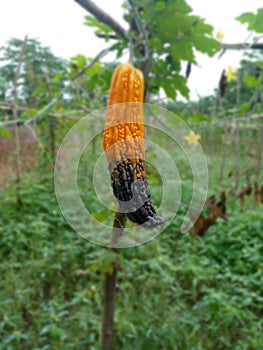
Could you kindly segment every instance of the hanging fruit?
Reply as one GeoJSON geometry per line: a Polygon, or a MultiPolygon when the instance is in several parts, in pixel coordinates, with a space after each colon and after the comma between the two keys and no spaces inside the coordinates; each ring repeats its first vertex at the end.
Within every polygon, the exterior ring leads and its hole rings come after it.
{"type": "Polygon", "coordinates": [[[115,197],[117,198],[120,212],[125,212],[127,216],[132,222],[149,227],[154,227],[164,222],[158,215],[151,200],[151,196],[146,177],[144,158],[144,141],[143,108],[144,85],[143,76],[140,70],[134,68],[132,64],[121,64],[116,69],[112,77],[105,125],[102,142],[109,164],[109,168],[111,175],[111,183],[115,197]]]}

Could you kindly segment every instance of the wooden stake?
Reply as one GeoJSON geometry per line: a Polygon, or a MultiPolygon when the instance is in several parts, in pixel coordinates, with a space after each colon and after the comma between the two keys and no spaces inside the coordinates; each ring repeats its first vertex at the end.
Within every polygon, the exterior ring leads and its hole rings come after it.
{"type": "Polygon", "coordinates": [[[17,68],[13,84],[14,87],[13,92],[13,108],[12,108],[14,124],[13,125],[15,143],[16,153],[15,151],[16,167],[16,176],[17,204],[21,203],[20,195],[19,194],[20,190],[21,178],[21,171],[20,150],[20,142],[19,131],[17,122],[18,118],[17,102],[18,96],[18,82],[22,64],[25,52],[27,41],[27,36],[25,36],[21,50],[20,54],[17,68]]]}

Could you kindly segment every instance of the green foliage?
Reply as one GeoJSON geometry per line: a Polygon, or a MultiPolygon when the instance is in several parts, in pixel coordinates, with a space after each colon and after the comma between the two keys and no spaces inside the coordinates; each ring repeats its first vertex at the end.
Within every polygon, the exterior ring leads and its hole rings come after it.
{"type": "MultiPolygon", "coordinates": [[[[59,92],[62,86],[61,81],[54,83],[51,79],[61,71],[65,69],[65,61],[54,56],[51,52],[49,48],[42,46],[38,40],[34,39],[28,39],[25,51],[25,57],[23,61],[21,73],[19,80],[19,98],[18,102],[24,105],[29,105],[33,108],[39,108],[48,102],[47,90],[51,94],[55,94],[59,92]]],[[[5,83],[0,84],[0,92],[1,100],[10,101],[12,98],[12,87],[21,50],[23,44],[23,40],[14,38],[9,40],[6,46],[0,49],[1,56],[0,61],[4,65],[0,67],[0,80],[5,83]]]]}
{"type": "MultiPolygon", "coordinates": [[[[189,350],[257,350],[263,348],[262,324],[263,300],[262,276],[263,266],[263,245],[262,241],[263,219],[262,208],[239,213],[233,200],[228,202],[229,222],[219,219],[203,239],[180,234],[179,230],[185,211],[182,205],[172,224],[156,239],[145,245],[116,252],[92,244],[74,233],[62,216],[54,195],[52,169],[56,147],[67,131],[76,122],[60,118],[54,122],[49,113],[65,115],[82,106],[93,109],[105,104],[112,71],[116,64],[105,64],[98,62],[89,69],[62,94],[63,89],[76,74],[91,63],[92,59],[78,54],[68,63],[55,57],[35,40],[30,40],[20,82],[19,104],[31,107],[20,118],[35,117],[51,99],[59,97],[46,114],[39,118],[36,128],[39,138],[38,171],[21,175],[20,189],[11,177],[9,186],[0,190],[0,274],[0,350],[33,349],[40,350],[99,349],[103,312],[103,275],[112,271],[114,262],[120,263],[117,291],[114,345],[116,349],[189,350]],[[17,201],[17,189],[22,202],[17,201]]],[[[169,97],[175,98],[178,90],[184,96],[188,95],[186,80],[181,73],[181,60],[196,63],[195,50],[213,55],[220,46],[212,37],[212,28],[200,18],[191,14],[191,9],[185,1],[146,0],[137,3],[144,30],[148,32],[152,65],[148,81],[150,92],[157,93],[161,87],[169,97]]],[[[216,174],[221,155],[220,143],[224,140],[231,157],[226,164],[229,171],[233,165],[232,129],[222,131],[222,127],[210,122],[227,115],[232,116],[261,111],[260,97],[263,76],[255,77],[255,65],[262,67],[261,56],[252,58],[248,56],[242,62],[238,75],[240,86],[240,102],[236,103],[237,81],[230,82],[223,108],[218,106],[216,97],[211,96],[189,104],[169,102],[168,107],[200,129],[201,138],[212,174],[210,191],[222,190],[222,182],[216,174]]],[[[5,66],[0,68],[0,97],[7,102],[11,101],[14,75],[23,41],[14,39],[2,50],[5,66]]],[[[84,153],[80,161],[79,186],[83,201],[98,219],[108,217],[110,212],[101,210],[92,188],[92,174],[88,161],[98,153],[95,147],[92,155],[84,153]]],[[[258,151],[259,129],[255,123],[240,131],[240,140],[252,138],[254,143],[248,147],[254,155],[258,151]]],[[[185,171],[183,159],[178,158],[178,167],[182,169],[183,200],[187,205],[191,198],[191,174],[185,171]]],[[[149,168],[149,178],[157,204],[160,196],[160,177],[154,168],[149,168]]],[[[144,39],[131,33],[131,38],[138,46],[135,51],[135,62],[143,66],[141,50],[146,49],[144,39]]],[[[119,38],[111,48],[121,57],[129,43],[119,38]]],[[[108,36],[109,28],[88,17],[88,25],[97,28],[99,33],[108,36]]],[[[131,25],[135,18],[131,10],[125,18],[131,25]]],[[[244,140],[240,147],[242,157],[247,151],[244,140]]],[[[10,136],[4,129],[0,129],[1,136],[10,136]]],[[[247,158],[240,163],[246,167],[247,158]]]]}
{"type": "Polygon", "coordinates": [[[255,88],[259,86],[260,84],[260,80],[258,79],[254,76],[249,75],[245,75],[247,76],[244,76],[244,81],[248,87],[249,88],[255,88]]]}
{"type": "MultiPolygon", "coordinates": [[[[29,348],[40,348],[74,349],[78,346],[92,345],[92,336],[86,338],[85,329],[94,330],[93,320],[86,322],[81,321],[81,317],[85,318],[89,313],[90,308],[89,304],[93,304],[93,297],[89,295],[93,282],[88,286],[85,281],[89,280],[88,276],[83,279],[75,276],[75,270],[85,268],[86,260],[85,256],[91,252],[92,248],[69,229],[60,213],[52,189],[49,184],[50,179],[36,178],[32,184],[32,178],[23,178],[23,187],[20,194],[22,198],[23,206],[14,205],[14,195],[10,189],[1,199],[1,262],[0,269],[5,277],[1,281],[1,298],[4,302],[0,306],[3,317],[0,330],[1,336],[0,349],[29,348]],[[78,316],[80,304],[83,309],[82,317],[78,316]],[[71,287],[77,283],[78,287],[72,291],[71,287]],[[76,334],[76,327],[80,330],[80,334],[76,334]],[[76,310],[70,315],[69,310],[76,310]]],[[[89,259],[93,259],[90,254],[89,259]]]]}
{"type": "Polygon", "coordinates": [[[153,52],[154,62],[152,69],[152,77],[151,82],[154,87],[156,85],[163,88],[167,96],[174,99],[176,98],[176,91],[179,91],[184,97],[188,97],[189,92],[186,79],[181,74],[181,61],[187,61],[196,64],[195,51],[199,51],[207,54],[212,57],[220,47],[219,43],[212,37],[213,27],[205,23],[203,19],[197,16],[191,15],[192,9],[183,1],[146,1],[144,7],[145,14],[143,18],[147,23],[147,28],[152,34],[150,37],[150,44],[153,52]]]}
{"type": "Polygon", "coordinates": [[[210,121],[208,117],[200,113],[198,114],[194,114],[190,116],[189,122],[194,124],[197,123],[197,124],[202,122],[206,122],[209,123],[210,121]]]}
{"type": "MultiPolygon", "coordinates": [[[[41,162],[45,159],[50,167],[50,161],[54,163],[57,144],[61,141],[69,127],[73,125],[73,121],[63,118],[71,115],[75,118],[87,114],[86,110],[97,109],[105,105],[112,72],[114,64],[104,64],[97,62],[86,70],[85,69],[92,61],[92,59],[79,54],[72,58],[70,63],[53,55],[49,48],[42,46],[36,39],[28,39],[25,51],[25,55],[19,77],[18,99],[17,103],[19,107],[24,107],[25,111],[20,108],[17,110],[19,123],[29,120],[36,120],[35,128],[39,131],[38,137],[40,142],[42,155],[41,162]],[[84,70],[79,79],[73,82],[71,81],[75,75],[79,73],[83,68],[84,70]],[[71,113],[74,108],[78,112],[71,113]]],[[[10,105],[13,99],[14,79],[23,43],[21,39],[11,39],[6,45],[0,49],[1,56],[0,61],[5,64],[0,67],[0,91],[1,99],[10,105]]],[[[5,122],[13,118],[12,113],[12,107],[8,110],[4,109],[0,109],[0,120],[5,122]]],[[[10,133],[1,127],[0,132],[1,136],[10,137],[10,133]]]]}
{"type": "Polygon", "coordinates": [[[0,128],[0,136],[1,136],[11,139],[12,138],[12,134],[7,130],[1,127],[0,128]]]}
{"type": "MultiPolygon", "coordinates": [[[[116,64],[106,63],[97,62],[84,72],[82,78],[78,82],[73,94],[71,104],[72,105],[73,101],[76,101],[76,108],[80,102],[80,100],[82,104],[87,104],[87,100],[91,103],[90,108],[95,109],[99,108],[106,104],[105,96],[109,89],[113,68],[114,70],[116,64]],[[78,91],[78,95],[76,100],[76,89],[78,91]],[[93,105],[94,101],[97,104],[93,105]]],[[[78,71],[83,69],[91,63],[92,59],[84,56],[84,55],[79,54],[71,58],[71,64],[69,74],[68,76],[70,80],[78,71]]]]}
{"type": "Polygon", "coordinates": [[[260,349],[263,345],[261,314],[263,293],[261,277],[263,269],[262,210],[248,212],[244,215],[232,211],[228,223],[219,220],[218,224],[210,230],[204,240],[178,233],[178,224],[181,214],[160,237],[143,246],[122,250],[118,253],[91,244],[81,238],[70,229],[61,215],[47,177],[23,178],[22,198],[23,205],[14,204],[15,194],[11,186],[1,194],[0,211],[1,257],[0,268],[2,277],[0,292],[1,298],[0,349],[97,349],[99,345],[102,313],[102,298],[103,274],[111,270],[113,262],[119,261],[121,268],[119,272],[114,344],[116,348],[135,349],[176,349],[180,350],[245,349],[260,349]]]}
{"type": "Polygon", "coordinates": [[[96,34],[100,34],[104,35],[107,40],[108,40],[108,35],[111,34],[112,34],[112,29],[106,25],[102,23],[95,18],[91,16],[87,15],[89,16],[85,16],[85,20],[84,24],[90,27],[92,27],[96,28],[95,33],[96,34]]]}
{"type": "MultiPolygon", "coordinates": [[[[142,1],[132,1],[133,7],[125,6],[125,10],[124,19],[128,22],[130,29],[127,33],[129,41],[119,37],[117,42],[111,46],[111,50],[117,52],[117,57],[121,57],[126,50],[132,45],[133,59],[136,65],[144,71],[146,61],[150,62],[151,66],[151,72],[147,89],[152,93],[156,93],[162,88],[168,97],[175,99],[178,90],[183,97],[189,97],[189,91],[185,77],[181,74],[181,61],[187,61],[197,65],[196,58],[196,51],[197,51],[213,56],[220,48],[219,42],[212,37],[213,33],[213,27],[207,24],[201,17],[191,14],[192,10],[190,6],[183,0],[172,1],[172,0],[146,0],[142,1]],[[134,7],[138,12],[138,16],[135,14],[134,7]]],[[[97,28],[96,33],[104,34],[107,41],[110,29],[92,17],[86,16],[86,25],[97,28]]]]}
{"type": "Polygon", "coordinates": [[[154,53],[155,63],[153,66],[152,72],[156,80],[155,84],[164,88],[167,96],[175,99],[177,89],[183,96],[188,97],[189,92],[187,87],[186,80],[180,73],[181,67],[181,61],[188,61],[196,64],[195,53],[194,49],[212,56],[219,48],[218,42],[212,38],[212,26],[206,24],[203,19],[197,16],[191,15],[192,9],[183,1],[158,1],[156,4],[153,0],[145,3],[145,13],[146,11],[145,22],[150,16],[151,20],[149,26],[153,34],[150,40],[151,47],[154,53]]]}
{"type": "Polygon", "coordinates": [[[185,102],[179,101],[170,101],[166,103],[166,107],[170,110],[181,116],[185,120],[191,124],[194,123],[199,123],[208,122],[212,120],[220,119],[225,116],[229,118],[234,117],[237,115],[244,117],[249,114],[254,113],[261,113],[262,109],[261,97],[261,93],[263,85],[262,64],[262,52],[245,52],[237,72],[237,79],[229,82],[226,91],[226,93],[222,100],[223,102],[223,109],[219,102],[219,90],[217,87],[213,95],[203,97],[195,101],[189,101],[185,102]]]}
{"type": "Polygon", "coordinates": [[[251,12],[249,12],[243,13],[243,14],[236,18],[239,22],[243,24],[247,24],[248,30],[254,31],[257,33],[263,33],[263,8],[259,8],[255,14],[251,12]]]}

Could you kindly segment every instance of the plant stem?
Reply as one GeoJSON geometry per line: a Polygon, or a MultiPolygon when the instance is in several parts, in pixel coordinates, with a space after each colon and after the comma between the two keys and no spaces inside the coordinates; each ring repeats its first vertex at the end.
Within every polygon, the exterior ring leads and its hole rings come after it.
{"type": "MultiPolygon", "coordinates": [[[[115,306],[116,290],[117,276],[119,268],[119,264],[115,261],[113,264],[113,270],[105,272],[104,285],[104,309],[102,331],[102,341],[101,350],[111,350],[112,348],[114,328],[114,316],[115,306]]],[[[113,229],[111,245],[113,247],[115,247],[117,243],[119,237],[124,234],[125,225],[126,217],[125,213],[123,213],[116,211],[113,225],[113,229]]]]}
{"type": "MultiPolygon", "coordinates": [[[[225,166],[226,158],[226,151],[227,145],[224,143],[226,143],[227,135],[227,124],[225,116],[223,119],[223,136],[221,149],[222,157],[220,171],[220,180],[223,181],[224,175],[225,166]]],[[[222,111],[224,107],[223,103],[223,99],[219,97],[220,110],[222,111]]]]}
{"type": "Polygon", "coordinates": [[[103,23],[110,27],[114,32],[125,39],[126,39],[126,30],[112,17],[106,12],[102,9],[98,7],[95,3],[90,0],[74,0],[87,11],[90,13],[97,19],[102,23],[103,23]]]}
{"type": "Polygon", "coordinates": [[[126,220],[126,216],[125,213],[122,213],[118,211],[116,211],[113,226],[113,231],[112,235],[111,246],[112,248],[116,248],[117,243],[120,236],[121,237],[124,233],[125,224],[126,220]]]}
{"type": "Polygon", "coordinates": [[[241,158],[240,141],[240,127],[238,117],[235,118],[236,130],[235,141],[236,159],[236,169],[235,173],[236,177],[236,183],[235,185],[236,191],[239,187],[239,183],[240,175],[239,177],[240,169],[241,158]]]}
{"type": "Polygon", "coordinates": [[[117,263],[114,262],[113,271],[105,273],[104,286],[104,314],[103,318],[102,339],[102,345],[101,350],[110,350],[112,347],[113,338],[114,324],[115,299],[116,295],[116,291],[117,275],[119,267],[117,263]]]}

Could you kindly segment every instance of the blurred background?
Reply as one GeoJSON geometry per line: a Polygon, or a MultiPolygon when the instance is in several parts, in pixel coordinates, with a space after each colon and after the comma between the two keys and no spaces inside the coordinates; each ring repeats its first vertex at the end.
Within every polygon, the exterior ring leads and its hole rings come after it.
{"type": "MultiPolygon", "coordinates": [[[[0,267],[2,278],[0,284],[0,349],[10,350],[17,349],[103,349],[254,350],[263,349],[262,323],[263,301],[263,212],[263,94],[262,89],[263,9],[256,0],[235,3],[223,1],[211,4],[208,0],[136,0],[107,2],[86,0],[46,2],[12,0],[0,6],[0,267]],[[192,168],[184,154],[178,150],[172,140],[161,133],[145,128],[146,134],[170,154],[180,174],[182,197],[176,216],[160,236],[144,245],[117,251],[96,245],[80,237],[65,220],[57,203],[54,186],[54,169],[58,150],[68,131],[83,117],[90,118],[93,112],[107,105],[112,75],[116,67],[129,59],[144,74],[145,102],[156,105],[176,115],[190,127],[191,132],[181,137],[186,146],[195,151],[201,146],[207,162],[209,178],[208,193],[202,188],[196,188],[207,199],[202,210],[190,213],[193,224],[189,232],[182,234],[180,229],[193,195],[194,185],[192,168]],[[113,338],[110,345],[102,330],[106,315],[107,283],[116,276],[111,302],[114,317],[113,338]]],[[[83,154],[79,165],[78,182],[81,198],[92,216],[101,223],[112,225],[115,212],[100,204],[93,187],[94,165],[103,151],[99,134],[83,154]]],[[[148,165],[147,174],[153,202],[159,207],[162,197],[162,180],[157,169],[148,165]]],[[[176,135],[177,119],[156,113],[151,120],[157,126],[161,124],[176,135]]],[[[87,231],[95,235],[104,234],[96,231],[87,223],[87,231]]],[[[83,135],[75,140],[74,147],[83,143],[83,135]]],[[[73,220],[79,221],[78,214],[71,207],[73,220]]],[[[149,164],[155,155],[150,149],[149,164]]],[[[111,176],[105,169],[105,179],[111,176]]],[[[101,133],[104,121],[100,119],[101,133]]]]}

